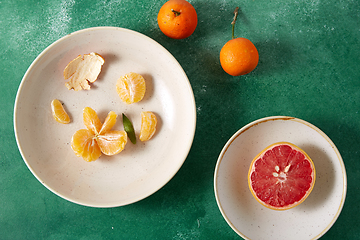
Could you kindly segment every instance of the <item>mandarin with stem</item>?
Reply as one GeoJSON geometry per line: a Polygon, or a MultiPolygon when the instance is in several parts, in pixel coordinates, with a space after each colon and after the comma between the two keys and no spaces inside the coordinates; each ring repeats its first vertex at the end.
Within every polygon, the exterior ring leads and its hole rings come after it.
{"type": "Polygon", "coordinates": [[[238,14],[238,6],[234,12],[235,16],[232,22],[232,39],[227,42],[222,48],[220,52],[220,62],[222,67],[224,71],[233,76],[238,76],[247,74],[254,70],[258,64],[259,59],[259,55],[257,49],[253,43],[248,39],[240,37],[236,39],[234,35],[234,30],[235,24],[238,14]]]}

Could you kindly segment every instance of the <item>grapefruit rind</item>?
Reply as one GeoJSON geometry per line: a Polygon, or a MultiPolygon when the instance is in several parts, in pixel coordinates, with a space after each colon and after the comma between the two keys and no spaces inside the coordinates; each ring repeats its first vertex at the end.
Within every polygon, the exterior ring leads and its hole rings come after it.
{"type": "Polygon", "coordinates": [[[308,197],[312,190],[314,186],[316,177],[316,173],[314,164],[312,160],[308,155],[307,153],[297,146],[291,143],[287,142],[278,142],[273,144],[272,144],[260,152],[251,162],[248,174],[248,185],[251,192],[255,199],[261,204],[266,207],[270,209],[277,210],[287,210],[295,207],[301,204],[308,197]],[[309,162],[311,166],[312,172],[312,176],[311,174],[312,180],[311,185],[304,196],[298,201],[297,201],[292,204],[282,207],[276,207],[268,204],[259,199],[256,194],[252,187],[251,180],[251,174],[253,173],[255,166],[255,161],[259,159],[266,152],[275,147],[281,145],[287,145],[298,151],[302,153],[309,162]]]}

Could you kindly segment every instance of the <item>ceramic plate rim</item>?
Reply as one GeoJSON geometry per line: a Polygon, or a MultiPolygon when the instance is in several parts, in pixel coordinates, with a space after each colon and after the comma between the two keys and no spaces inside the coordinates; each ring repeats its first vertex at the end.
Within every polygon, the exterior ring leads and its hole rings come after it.
{"type": "Polygon", "coordinates": [[[13,113],[14,132],[18,148],[21,155],[28,168],[37,179],[40,182],[49,190],[60,197],[74,203],[85,206],[102,208],[123,206],[137,202],[155,193],[170,181],[180,169],[187,157],[191,148],[194,138],[196,126],[196,106],[193,91],[189,80],[185,72],[179,63],[171,53],[160,44],[151,38],[139,32],[121,27],[103,26],[99,27],[94,27],[78,30],[62,37],[52,43],[47,47],[35,58],[26,71],[19,85],[16,96],[13,113]],[[192,123],[188,128],[191,133],[188,137],[188,141],[184,144],[186,151],[179,154],[179,159],[183,159],[176,164],[176,168],[172,169],[171,176],[163,183],[153,188],[153,190],[142,195],[141,196],[126,202],[109,202],[109,204],[96,204],[79,201],[63,195],[52,188],[43,181],[37,172],[35,172],[25,155],[21,142],[19,139],[19,129],[17,116],[19,111],[19,99],[24,90],[23,87],[27,79],[29,74],[42,58],[46,56],[51,49],[61,43],[70,39],[74,36],[81,34],[85,34],[88,32],[95,32],[97,31],[119,31],[128,33],[135,37],[140,39],[154,46],[166,55],[167,59],[177,66],[178,70],[183,74],[182,78],[189,94],[190,99],[189,100],[192,104],[192,109],[186,110],[189,112],[190,120],[192,123]]]}
{"type": "Polygon", "coordinates": [[[343,189],[340,204],[337,211],[335,215],[329,224],[316,237],[310,239],[317,239],[324,235],[333,225],[336,221],[340,214],[344,205],[347,189],[347,178],[345,166],[342,158],[337,148],[330,138],[321,130],[317,127],[310,123],[304,120],[298,118],[286,116],[269,116],[251,122],[244,126],[234,133],[226,143],[220,153],[216,164],[214,176],[214,191],[217,204],[220,211],[223,217],[229,226],[240,236],[246,239],[250,239],[239,230],[228,217],[220,201],[218,191],[217,181],[219,176],[218,173],[221,164],[224,157],[224,155],[236,138],[240,136],[240,135],[256,125],[270,121],[275,121],[279,120],[288,121],[293,121],[301,123],[314,130],[324,138],[332,147],[338,159],[341,166],[341,170],[343,179],[343,189]]]}

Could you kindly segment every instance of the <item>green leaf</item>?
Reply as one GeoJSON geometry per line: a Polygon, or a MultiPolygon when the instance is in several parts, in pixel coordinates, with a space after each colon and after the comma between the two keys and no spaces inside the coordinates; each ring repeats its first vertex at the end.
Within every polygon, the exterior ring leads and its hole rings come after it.
{"type": "Polygon", "coordinates": [[[130,140],[133,144],[136,144],[136,137],[135,132],[133,126],[131,122],[125,115],[126,114],[122,114],[123,118],[123,121],[124,129],[127,133],[130,140]]]}

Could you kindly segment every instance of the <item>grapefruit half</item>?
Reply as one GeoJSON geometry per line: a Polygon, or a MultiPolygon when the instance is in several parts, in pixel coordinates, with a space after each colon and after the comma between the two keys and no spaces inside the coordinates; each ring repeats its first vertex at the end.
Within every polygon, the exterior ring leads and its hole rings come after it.
{"type": "Polygon", "coordinates": [[[256,200],[266,207],[276,210],[286,210],[295,207],[304,201],[308,196],[312,190],[315,182],[315,168],[313,162],[305,152],[294,144],[286,142],[278,142],[267,147],[256,156],[251,163],[248,175],[248,182],[250,190],[256,200]]]}

